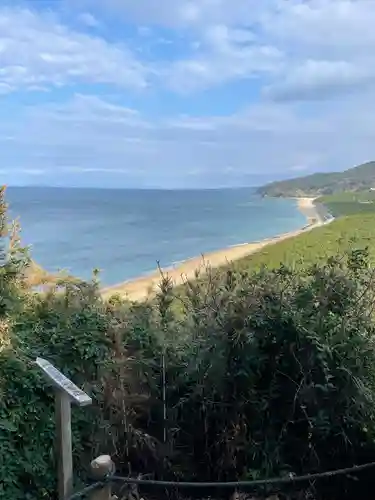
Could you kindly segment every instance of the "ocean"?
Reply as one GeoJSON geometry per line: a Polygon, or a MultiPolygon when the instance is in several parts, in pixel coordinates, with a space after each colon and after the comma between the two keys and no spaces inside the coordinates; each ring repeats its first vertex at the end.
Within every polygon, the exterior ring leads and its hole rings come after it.
{"type": "Polygon", "coordinates": [[[7,200],[10,206],[10,217],[20,217],[23,244],[31,246],[32,259],[51,272],[64,269],[81,278],[90,279],[93,268],[100,268],[100,282],[107,287],[154,271],[159,260],[161,266],[168,266],[195,256],[242,243],[259,240],[297,229],[306,223],[305,217],[298,211],[295,200],[262,198],[256,195],[254,189],[182,190],[141,190],[14,187],[7,190],[7,200]]]}

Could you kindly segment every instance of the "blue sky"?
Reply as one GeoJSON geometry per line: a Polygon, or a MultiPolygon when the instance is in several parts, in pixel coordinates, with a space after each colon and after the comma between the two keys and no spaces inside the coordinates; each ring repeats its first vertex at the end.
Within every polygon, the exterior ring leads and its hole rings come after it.
{"type": "Polygon", "coordinates": [[[0,171],[2,182],[12,184],[125,187],[205,187],[255,185],[269,180],[328,170],[344,169],[375,158],[375,114],[372,109],[375,95],[375,0],[11,0],[1,0],[0,6],[0,171]]]}

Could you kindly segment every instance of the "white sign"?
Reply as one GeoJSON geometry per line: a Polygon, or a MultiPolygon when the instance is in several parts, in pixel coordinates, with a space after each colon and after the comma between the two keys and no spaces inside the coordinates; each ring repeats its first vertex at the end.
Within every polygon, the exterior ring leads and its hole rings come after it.
{"type": "Polygon", "coordinates": [[[8,261],[9,245],[9,238],[7,237],[0,237],[0,267],[1,267],[6,265],[8,261]]]}
{"type": "Polygon", "coordinates": [[[86,406],[91,404],[92,402],[91,398],[84,392],[80,389],[77,386],[50,363],[46,360],[38,357],[36,360],[36,363],[43,371],[55,386],[59,389],[63,390],[71,399],[75,403],[80,406],[86,406]]]}

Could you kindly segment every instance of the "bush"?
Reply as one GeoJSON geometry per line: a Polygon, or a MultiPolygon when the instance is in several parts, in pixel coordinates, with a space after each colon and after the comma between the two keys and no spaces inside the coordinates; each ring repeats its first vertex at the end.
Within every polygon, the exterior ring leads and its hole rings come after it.
{"type": "MultiPolygon", "coordinates": [[[[375,391],[374,314],[374,275],[366,250],[352,250],[338,258],[330,258],[324,263],[297,270],[282,266],[273,270],[261,269],[255,273],[242,269],[210,270],[205,278],[187,282],[177,295],[167,277],[162,277],[160,291],[156,299],[133,305],[116,298],[106,303],[101,299],[97,283],[65,283],[42,294],[28,290],[23,278],[29,262],[27,252],[19,248],[14,237],[10,263],[0,271],[0,456],[4,458],[0,468],[0,497],[15,499],[57,498],[53,449],[54,432],[53,395],[33,363],[37,355],[46,357],[93,397],[93,407],[73,410],[73,429],[76,481],[85,480],[84,465],[101,452],[111,453],[121,474],[152,473],[154,477],[197,480],[230,480],[316,472],[375,460],[374,395],[375,391]]],[[[306,486],[317,498],[353,498],[351,478],[306,486]]],[[[373,491],[373,478],[361,475],[363,490],[373,491]]]]}
{"type": "Polygon", "coordinates": [[[324,460],[326,466],[338,465],[351,460],[348,443],[363,443],[367,438],[362,429],[372,434],[374,374],[372,363],[374,353],[372,309],[373,292],[372,279],[367,269],[358,270],[358,262],[364,255],[358,254],[345,264],[332,261],[325,267],[314,267],[305,276],[281,267],[278,271],[238,276],[227,270],[225,279],[211,276],[210,295],[204,282],[199,289],[193,287],[187,297],[185,321],[189,322],[191,314],[200,318],[200,328],[186,353],[185,369],[179,384],[177,397],[170,396],[176,403],[177,416],[172,426],[178,428],[184,444],[190,449],[196,478],[232,479],[246,475],[250,464],[256,475],[277,475],[289,470],[297,473],[320,469],[324,460]],[[327,440],[334,437],[334,445],[327,450],[327,440]],[[196,295],[207,299],[197,301],[196,295]]]}
{"type": "MultiPolygon", "coordinates": [[[[11,252],[7,265],[0,269],[0,454],[2,458],[0,470],[0,498],[22,499],[56,498],[56,474],[53,449],[55,433],[53,391],[49,388],[35,365],[36,356],[44,356],[54,363],[68,376],[92,394],[97,405],[85,410],[73,409],[73,437],[77,471],[85,455],[98,446],[95,437],[99,424],[98,412],[102,379],[105,368],[110,366],[110,341],[106,334],[110,319],[94,285],[67,285],[62,292],[51,292],[43,295],[27,290],[25,278],[30,261],[27,250],[19,246],[16,225],[11,236],[11,252]],[[98,398],[95,391],[99,391],[98,398]]],[[[6,220],[4,191],[0,191],[0,208],[2,235],[9,235],[11,228],[6,220]]]]}
{"type": "MultiPolygon", "coordinates": [[[[142,472],[155,471],[157,476],[193,480],[230,480],[276,476],[288,473],[301,474],[350,466],[374,459],[374,391],[375,387],[374,356],[374,271],[369,267],[367,250],[353,250],[346,255],[299,272],[283,267],[271,271],[264,269],[256,273],[238,272],[232,270],[209,272],[207,278],[186,284],[183,292],[166,308],[160,309],[161,294],[155,304],[142,305],[127,311],[125,352],[130,348],[131,360],[126,369],[128,380],[147,382],[137,390],[148,397],[146,404],[136,409],[128,404],[129,417],[139,437],[144,437],[139,455],[148,459],[134,462],[135,469],[142,472]],[[129,348],[136,336],[149,339],[165,339],[148,350],[149,342],[129,348]],[[162,411],[162,383],[165,378],[166,418],[162,411]],[[165,357],[166,374],[162,376],[161,349],[165,357]],[[165,426],[167,433],[164,447],[162,430],[165,426]],[[167,316],[166,325],[161,321],[167,316]]],[[[342,478],[314,491],[332,499],[349,493],[353,480],[342,478]]],[[[133,387],[122,395],[129,402],[136,391],[133,387]]],[[[130,456],[125,452],[118,462],[126,463],[130,456]]],[[[117,401],[111,407],[121,407],[117,401]]]]}

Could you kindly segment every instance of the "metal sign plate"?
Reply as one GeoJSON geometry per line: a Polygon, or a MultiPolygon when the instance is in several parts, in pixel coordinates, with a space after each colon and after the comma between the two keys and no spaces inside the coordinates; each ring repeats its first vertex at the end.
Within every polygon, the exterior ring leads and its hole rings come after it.
{"type": "Polygon", "coordinates": [[[68,394],[72,401],[74,403],[80,406],[86,406],[92,403],[92,398],[80,389],[70,380],[49,362],[47,360],[38,357],[36,360],[36,363],[42,370],[48,378],[52,382],[54,386],[68,394]]]}

